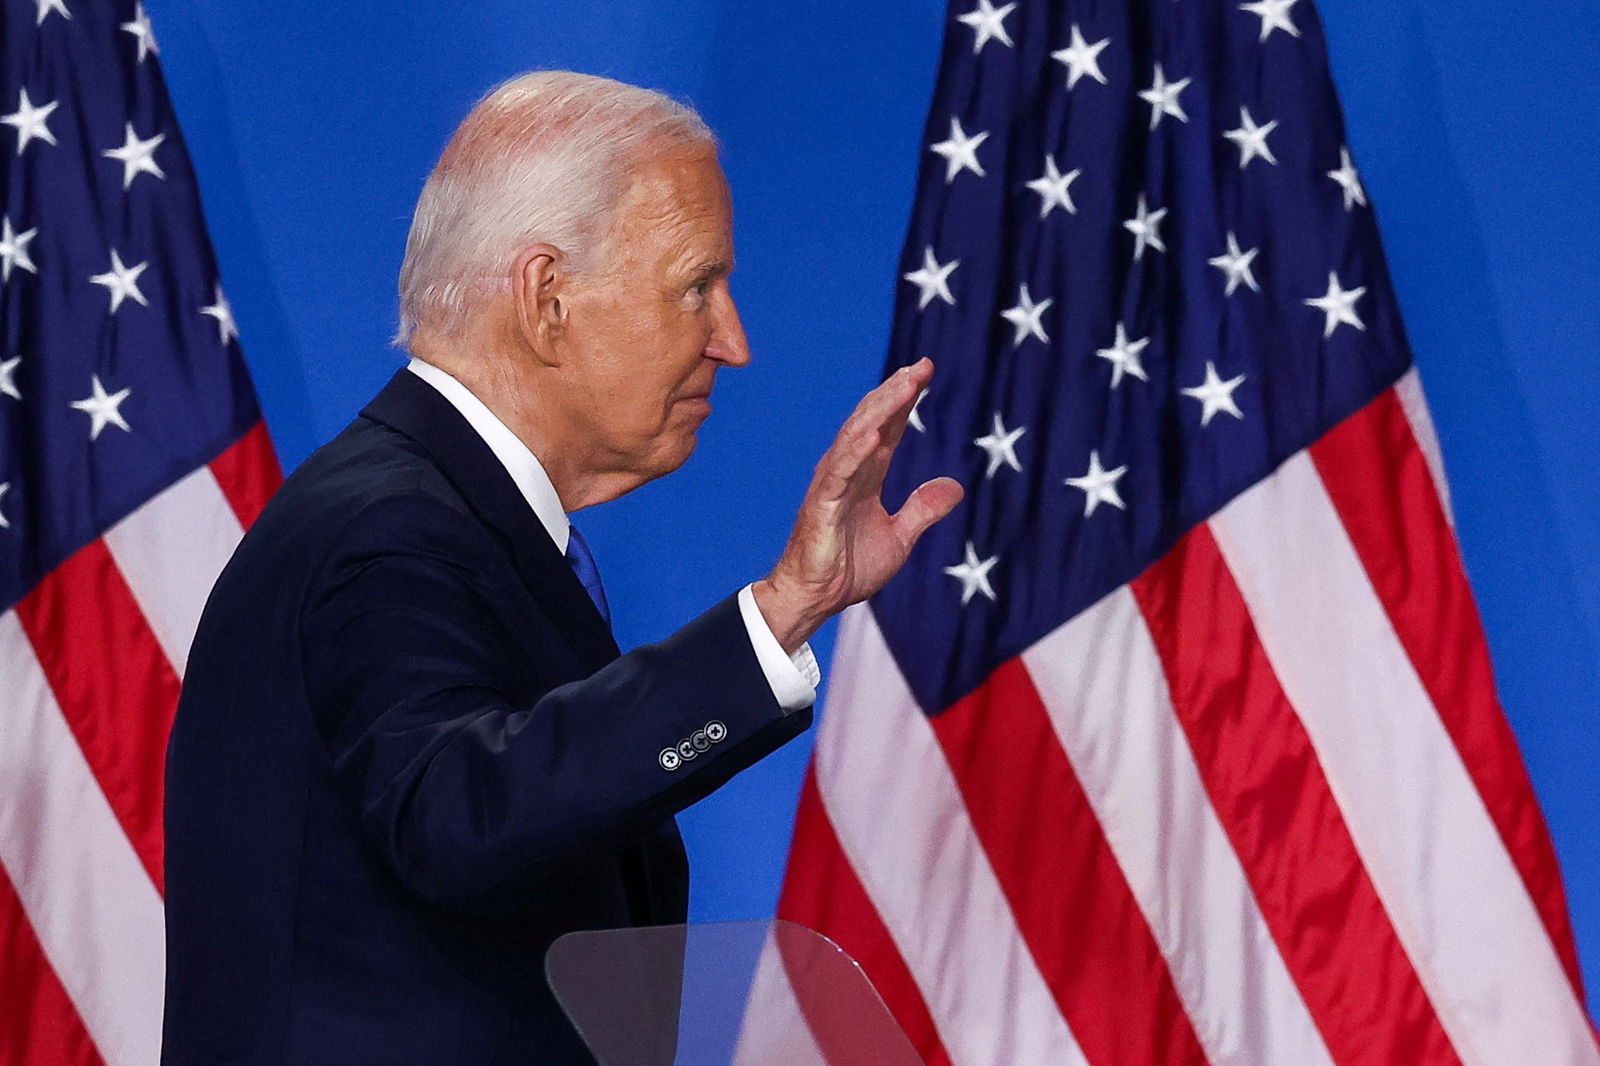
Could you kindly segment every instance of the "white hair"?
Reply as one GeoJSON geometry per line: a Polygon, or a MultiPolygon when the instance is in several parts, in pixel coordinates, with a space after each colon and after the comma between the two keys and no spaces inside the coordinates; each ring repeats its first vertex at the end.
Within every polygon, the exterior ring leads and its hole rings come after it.
{"type": "Polygon", "coordinates": [[[494,88],[475,105],[452,136],[419,194],[399,278],[399,327],[393,342],[403,347],[421,324],[451,334],[467,315],[474,291],[506,283],[515,256],[533,243],[548,243],[562,250],[579,273],[592,267],[597,245],[627,187],[630,168],[659,151],[681,146],[715,145],[714,136],[696,111],[659,92],[600,77],[565,71],[540,71],[520,75],[494,88]]]}

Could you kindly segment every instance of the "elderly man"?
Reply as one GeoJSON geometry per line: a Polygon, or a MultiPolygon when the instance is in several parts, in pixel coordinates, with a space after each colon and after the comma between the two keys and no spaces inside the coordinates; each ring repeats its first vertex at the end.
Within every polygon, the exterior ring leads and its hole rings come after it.
{"type": "Polygon", "coordinates": [[[961,498],[948,478],[922,486],[893,517],[879,502],[882,476],[931,365],[901,371],[864,398],[818,466],[788,544],[773,570],[659,643],[618,655],[595,563],[567,516],[677,469],[693,450],[718,371],[750,358],[727,282],[733,261],[729,196],[710,133],[695,114],[659,94],[599,78],[550,72],[518,77],[479,102],[448,144],[417,205],[401,277],[402,337],[414,357],[344,432],[302,464],[251,530],[212,593],[193,648],[170,748],[167,801],[168,986],[163,1063],[517,1064],[585,1061],[542,977],[545,948],[567,930],[684,921],[688,867],[672,815],[806,728],[818,673],[805,641],[829,615],[872,594],[900,567],[918,536],[961,498]]]}

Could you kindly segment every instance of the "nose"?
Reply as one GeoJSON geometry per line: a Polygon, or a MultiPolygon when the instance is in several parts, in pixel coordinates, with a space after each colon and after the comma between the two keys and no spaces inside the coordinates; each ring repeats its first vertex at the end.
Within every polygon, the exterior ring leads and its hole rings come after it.
{"type": "Polygon", "coordinates": [[[742,367],[749,363],[751,357],[745,333],[731,293],[725,282],[714,289],[712,310],[713,314],[711,335],[705,348],[705,356],[731,367],[742,367]]]}

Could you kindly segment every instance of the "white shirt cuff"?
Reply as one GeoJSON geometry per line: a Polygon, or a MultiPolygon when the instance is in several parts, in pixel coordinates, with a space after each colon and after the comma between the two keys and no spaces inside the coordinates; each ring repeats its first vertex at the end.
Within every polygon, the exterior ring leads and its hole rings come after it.
{"type": "Polygon", "coordinates": [[[753,586],[747,584],[738,594],[739,609],[760,666],[776,700],[786,714],[811,705],[816,699],[816,689],[821,679],[820,669],[809,643],[803,644],[792,656],[785,653],[759,609],[753,593],[753,586]]]}

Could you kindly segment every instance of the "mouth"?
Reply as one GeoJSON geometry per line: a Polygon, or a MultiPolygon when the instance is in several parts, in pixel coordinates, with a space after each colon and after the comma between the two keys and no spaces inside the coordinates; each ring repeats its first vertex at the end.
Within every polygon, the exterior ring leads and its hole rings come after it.
{"type": "Polygon", "coordinates": [[[712,409],[708,393],[698,393],[687,396],[681,397],[674,401],[672,409],[696,424],[702,423],[710,416],[712,409]]]}
{"type": "Polygon", "coordinates": [[[686,391],[672,401],[672,409],[688,413],[702,421],[710,415],[712,408],[710,398],[715,384],[713,376],[709,374],[696,374],[690,379],[679,383],[686,391]]]}

